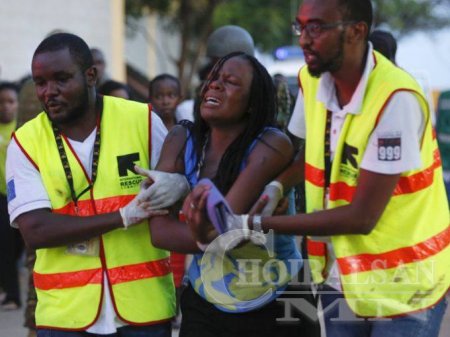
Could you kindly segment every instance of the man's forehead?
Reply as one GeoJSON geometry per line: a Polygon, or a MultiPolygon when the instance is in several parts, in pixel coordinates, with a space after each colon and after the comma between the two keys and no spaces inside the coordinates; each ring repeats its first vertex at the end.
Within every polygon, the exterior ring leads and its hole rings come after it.
{"type": "Polygon", "coordinates": [[[335,16],[339,15],[339,7],[338,0],[305,0],[299,8],[298,16],[299,18],[303,16],[308,18],[312,20],[317,19],[321,19],[331,15],[335,16]]]}
{"type": "Polygon", "coordinates": [[[49,51],[44,51],[39,53],[34,56],[32,63],[32,68],[46,67],[57,68],[71,68],[75,65],[75,61],[68,48],[64,48],[59,50],[49,51]]]}

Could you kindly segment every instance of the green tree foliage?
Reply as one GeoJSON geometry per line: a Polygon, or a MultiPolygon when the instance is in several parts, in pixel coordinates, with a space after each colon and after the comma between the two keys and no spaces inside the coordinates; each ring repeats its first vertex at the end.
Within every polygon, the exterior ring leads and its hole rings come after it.
{"type": "Polygon", "coordinates": [[[214,14],[214,27],[230,24],[238,25],[248,30],[253,37],[258,48],[264,51],[270,51],[276,47],[282,45],[288,45],[293,43],[291,31],[291,23],[295,17],[299,3],[299,0],[248,0],[244,1],[236,0],[230,0],[222,3],[218,6],[214,14]]]}

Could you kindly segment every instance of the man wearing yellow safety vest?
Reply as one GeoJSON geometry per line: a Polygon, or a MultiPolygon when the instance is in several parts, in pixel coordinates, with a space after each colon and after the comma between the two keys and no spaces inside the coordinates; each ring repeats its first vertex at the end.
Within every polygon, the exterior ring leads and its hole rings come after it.
{"type": "MultiPolygon", "coordinates": [[[[440,156],[431,122],[430,111],[421,89],[413,78],[374,50],[368,40],[373,14],[370,0],[304,0],[292,27],[304,52],[306,64],[299,72],[300,91],[288,129],[294,135],[304,140],[304,145],[293,164],[273,182],[268,185],[259,205],[267,203],[261,214],[271,213],[287,188],[305,181],[307,214],[267,217],[257,215],[246,218],[242,216],[238,227],[235,217],[232,227],[312,236],[309,245],[310,266],[321,297],[327,337],[402,336],[437,337],[447,304],[445,296],[450,284],[450,220],[442,173],[440,156]]],[[[192,201],[199,208],[208,192],[206,188],[198,187],[192,193],[192,201]]]]}
{"type": "Polygon", "coordinates": [[[134,165],[149,168],[156,164],[167,131],[149,105],[96,94],[95,87],[97,75],[89,48],[81,38],[73,34],[59,33],[48,37],[37,47],[32,60],[32,73],[37,95],[45,111],[16,131],[8,149],[6,174],[9,212],[12,225],[19,228],[28,246],[38,250],[33,275],[38,298],[36,313],[37,336],[56,336],[107,335],[132,337],[137,336],[171,336],[170,321],[174,314],[174,290],[168,252],[152,246],[147,218],[165,212],[158,210],[174,202],[186,193],[187,183],[182,176],[174,174],[153,176],[155,183],[151,186],[140,186],[143,178],[135,172],[144,172],[134,165]]]}

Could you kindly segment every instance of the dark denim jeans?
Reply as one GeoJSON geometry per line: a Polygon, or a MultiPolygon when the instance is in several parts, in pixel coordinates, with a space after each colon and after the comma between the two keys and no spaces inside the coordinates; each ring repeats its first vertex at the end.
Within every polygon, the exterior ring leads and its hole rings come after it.
{"type": "Polygon", "coordinates": [[[43,329],[37,329],[37,337],[171,337],[171,326],[169,322],[164,324],[159,324],[148,326],[126,326],[119,328],[116,333],[107,335],[103,335],[93,334],[81,331],[66,331],[43,329]]]}
{"type": "Polygon", "coordinates": [[[320,297],[324,314],[324,319],[327,337],[438,337],[441,324],[447,305],[447,301],[445,297],[433,306],[426,310],[399,317],[383,319],[365,319],[356,317],[346,303],[343,295],[339,292],[331,290],[332,288],[326,287],[320,297]],[[340,316],[339,320],[335,319],[340,316]]]}

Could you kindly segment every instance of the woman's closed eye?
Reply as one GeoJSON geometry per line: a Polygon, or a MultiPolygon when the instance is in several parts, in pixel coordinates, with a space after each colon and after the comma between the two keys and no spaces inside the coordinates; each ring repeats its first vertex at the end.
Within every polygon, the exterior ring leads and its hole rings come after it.
{"type": "Polygon", "coordinates": [[[239,86],[241,85],[241,81],[237,78],[234,76],[225,76],[224,81],[226,83],[228,83],[235,86],[239,86]]]}

